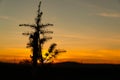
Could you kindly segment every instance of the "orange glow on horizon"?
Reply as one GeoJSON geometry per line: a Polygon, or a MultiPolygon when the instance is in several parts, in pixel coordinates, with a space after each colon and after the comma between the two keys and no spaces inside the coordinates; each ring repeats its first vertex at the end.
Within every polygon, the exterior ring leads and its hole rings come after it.
{"type": "MultiPolygon", "coordinates": [[[[90,50],[80,49],[82,50],[72,50],[68,51],[65,53],[61,53],[54,59],[54,63],[63,62],[70,61],[82,63],[107,63],[116,64],[120,64],[120,58],[119,60],[120,54],[119,55],[120,51],[120,50],[94,50],[90,49],[92,50],[88,49],[90,50]]],[[[25,59],[31,60],[29,59],[31,59],[30,56],[31,52],[30,49],[14,48],[10,48],[8,49],[4,49],[0,51],[1,55],[0,56],[0,61],[7,62],[16,62],[14,63],[18,62],[17,63],[25,59]]]]}

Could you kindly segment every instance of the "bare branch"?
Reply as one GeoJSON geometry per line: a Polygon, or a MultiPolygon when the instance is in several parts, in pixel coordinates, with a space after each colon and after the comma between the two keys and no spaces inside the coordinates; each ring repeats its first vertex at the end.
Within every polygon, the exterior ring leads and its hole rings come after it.
{"type": "Polygon", "coordinates": [[[52,35],[53,31],[43,31],[45,30],[41,31],[41,34],[50,33],[51,33],[52,35]]]}
{"type": "Polygon", "coordinates": [[[26,26],[34,28],[36,28],[36,25],[25,24],[21,24],[18,26],[26,26]]]}
{"type": "Polygon", "coordinates": [[[43,23],[41,26],[41,28],[49,26],[53,26],[53,24],[48,24],[50,23],[44,25],[43,23]]]}
{"type": "Polygon", "coordinates": [[[53,38],[51,37],[43,37],[45,38],[41,38],[39,42],[42,44],[43,44],[48,40],[53,38]]]}
{"type": "Polygon", "coordinates": [[[28,32],[26,33],[21,33],[24,35],[28,35],[26,36],[33,34],[28,32]]]}

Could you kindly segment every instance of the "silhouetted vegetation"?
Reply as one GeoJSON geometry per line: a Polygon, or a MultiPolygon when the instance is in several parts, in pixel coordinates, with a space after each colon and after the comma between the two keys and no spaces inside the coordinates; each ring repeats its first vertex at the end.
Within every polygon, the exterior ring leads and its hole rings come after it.
{"type": "Polygon", "coordinates": [[[42,70],[40,63],[36,69],[36,79],[33,78],[33,74],[32,67],[33,69],[32,65],[16,64],[4,63],[0,63],[0,77],[1,77],[0,79],[8,80],[8,77],[11,80],[27,80],[25,79],[29,80],[67,80],[71,79],[78,80],[119,80],[120,78],[120,65],[106,64],[82,64],[74,62],[63,62],[65,63],[61,63],[51,64],[53,65],[49,64],[44,64],[45,68],[44,72],[45,74],[46,75],[41,75],[44,74],[40,71],[42,70]],[[42,76],[42,79],[41,78],[42,76]]]}
{"type": "Polygon", "coordinates": [[[30,56],[32,59],[33,66],[37,66],[37,63],[38,59],[41,63],[42,64],[52,62],[53,60],[59,53],[66,52],[65,50],[56,49],[55,47],[58,45],[55,43],[51,44],[49,48],[47,53],[46,53],[44,58],[42,50],[43,48],[43,44],[44,46],[45,42],[53,38],[46,35],[49,34],[53,33],[53,31],[50,31],[46,30],[46,27],[49,26],[53,26],[53,24],[48,24],[50,23],[46,24],[42,24],[41,22],[41,18],[43,14],[43,13],[40,8],[41,6],[41,0],[38,6],[37,15],[37,17],[35,19],[35,24],[31,25],[32,24],[21,24],[18,26],[27,26],[32,28],[33,30],[34,28],[34,32],[23,33],[23,35],[29,35],[29,43],[27,43],[27,48],[31,48],[33,53],[30,56]]]}

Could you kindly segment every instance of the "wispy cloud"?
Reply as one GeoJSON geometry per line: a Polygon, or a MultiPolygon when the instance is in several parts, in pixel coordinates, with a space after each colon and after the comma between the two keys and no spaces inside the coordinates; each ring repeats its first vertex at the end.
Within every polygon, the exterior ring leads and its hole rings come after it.
{"type": "Polygon", "coordinates": [[[104,17],[108,17],[115,18],[120,18],[120,13],[114,13],[102,12],[104,13],[100,13],[96,14],[96,15],[104,17]]]}
{"type": "Polygon", "coordinates": [[[10,18],[7,16],[0,16],[0,20],[8,20],[10,18]]]}

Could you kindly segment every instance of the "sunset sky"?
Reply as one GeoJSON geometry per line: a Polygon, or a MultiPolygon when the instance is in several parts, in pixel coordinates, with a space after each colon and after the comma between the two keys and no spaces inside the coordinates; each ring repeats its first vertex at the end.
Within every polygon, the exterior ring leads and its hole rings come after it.
{"type": "MultiPolygon", "coordinates": [[[[53,23],[54,25],[53,27],[49,28],[50,30],[54,31],[54,34],[49,35],[53,37],[54,38],[46,43],[46,47],[50,45],[51,43],[55,42],[58,44],[58,48],[67,50],[67,52],[65,53],[60,54],[56,59],[56,61],[75,61],[85,63],[116,63],[120,64],[120,0],[42,0],[42,6],[41,8],[43,12],[42,21],[44,23],[53,23]]],[[[0,0],[0,61],[8,61],[8,62],[25,59],[29,59],[31,53],[30,49],[26,48],[26,45],[28,41],[29,41],[27,36],[23,36],[22,33],[25,32],[31,31],[31,28],[19,27],[19,24],[24,23],[33,24],[35,23],[35,19],[37,12],[38,4],[39,0],[0,0]]]]}

